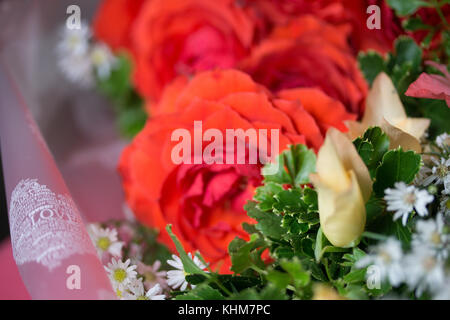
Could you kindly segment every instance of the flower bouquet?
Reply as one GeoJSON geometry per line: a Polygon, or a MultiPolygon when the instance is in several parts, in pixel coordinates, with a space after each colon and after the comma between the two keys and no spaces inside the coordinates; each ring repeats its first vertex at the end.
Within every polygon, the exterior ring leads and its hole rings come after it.
{"type": "Polygon", "coordinates": [[[75,87],[94,88],[111,101],[119,133],[128,141],[117,163],[126,202],[126,218],[84,224],[69,196],[56,170],[26,110],[1,114],[6,126],[1,138],[13,136],[18,123],[32,126],[23,141],[29,142],[31,157],[38,159],[34,169],[19,161],[20,153],[6,143],[5,171],[19,168],[5,177],[14,255],[25,283],[35,297],[77,298],[75,277],[68,280],[68,295],[56,288],[43,289],[32,270],[37,264],[45,277],[68,276],[67,266],[82,266],[91,286],[81,286],[86,298],[115,298],[127,300],[261,300],[334,299],[450,299],[450,77],[448,66],[450,55],[450,2],[391,0],[384,1],[194,0],[102,0],[91,23],[80,20],[80,6],[71,6],[56,46],[59,69],[75,87]]]}

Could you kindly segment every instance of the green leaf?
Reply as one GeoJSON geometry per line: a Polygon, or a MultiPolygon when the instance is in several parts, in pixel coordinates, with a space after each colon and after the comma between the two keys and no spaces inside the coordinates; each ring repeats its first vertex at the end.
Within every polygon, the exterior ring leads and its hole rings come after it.
{"type": "Polygon", "coordinates": [[[267,280],[272,283],[277,287],[281,289],[285,289],[291,282],[291,278],[290,275],[284,272],[279,271],[275,270],[270,270],[266,276],[267,280]]]}
{"type": "Polygon", "coordinates": [[[249,241],[247,242],[240,238],[236,237],[229,245],[228,250],[230,254],[232,265],[231,270],[238,274],[241,273],[254,264],[251,258],[250,253],[251,251],[264,245],[265,245],[264,241],[260,238],[258,234],[252,234],[249,241]]]}
{"type": "Polygon", "coordinates": [[[281,226],[282,222],[282,217],[278,215],[271,212],[265,212],[258,209],[256,202],[250,201],[243,207],[247,211],[247,215],[257,221],[256,227],[263,235],[272,239],[277,240],[281,239],[286,232],[286,230],[281,226]]]}
{"type": "Polygon", "coordinates": [[[315,171],[315,167],[316,157],[314,152],[303,145],[299,144],[299,145],[292,146],[277,157],[277,161],[274,163],[269,163],[261,170],[264,177],[264,181],[267,182],[272,181],[281,184],[289,184],[293,186],[298,186],[309,183],[309,174],[315,171]]]}
{"type": "Polygon", "coordinates": [[[373,81],[379,73],[385,71],[385,63],[381,55],[375,51],[368,51],[367,53],[361,52],[358,55],[358,60],[360,69],[363,73],[369,85],[372,85],[373,81]]]}
{"type": "Polygon", "coordinates": [[[416,154],[412,151],[403,151],[400,147],[399,149],[390,151],[385,154],[380,165],[376,171],[376,180],[373,186],[373,188],[377,196],[381,198],[384,196],[384,189],[393,187],[395,182],[399,182],[402,181],[408,184],[412,182],[420,167],[421,159],[420,155],[416,154]]]}
{"type": "Polygon", "coordinates": [[[285,292],[285,288],[278,288],[274,285],[268,284],[259,294],[259,299],[262,300],[287,300],[288,298],[285,292]]]}
{"type": "Polygon", "coordinates": [[[176,296],[176,300],[223,300],[225,299],[223,295],[218,290],[213,288],[206,284],[201,284],[185,294],[176,296]]]}
{"type": "Polygon", "coordinates": [[[141,108],[132,108],[123,110],[118,113],[118,120],[117,120],[120,133],[127,138],[131,138],[141,131],[145,125],[147,118],[147,113],[141,108]]]}
{"type": "Polygon", "coordinates": [[[309,272],[305,271],[302,266],[300,261],[296,258],[292,259],[294,260],[282,260],[280,261],[280,265],[290,276],[292,280],[292,282],[296,288],[299,288],[307,286],[310,282],[310,276],[309,272]]]}
{"type": "Polygon", "coordinates": [[[241,291],[247,288],[252,287],[256,287],[260,285],[261,285],[261,283],[260,278],[255,277],[241,276],[234,275],[228,274],[218,274],[217,277],[218,281],[225,287],[232,291],[237,290],[237,291],[241,291]]]}
{"type": "Polygon", "coordinates": [[[421,18],[417,16],[418,17],[412,17],[403,21],[402,24],[403,28],[406,30],[411,31],[424,30],[428,30],[432,29],[432,26],[430,26],[424,23],[421,18]]]}
{"type": "Polygon", "coordinates": [[[206,275],[206,273],[196,265],[192,259],[188,256],[183,247],[181,243],[178,239],[174,234],[172,230],[172,224],[171,226],[170,224],[166,226],[166,230],[174,243],[177,251],[181,260],[183,264],[184,271],[188,274],[199,274],[206,275]]]}
{"type": "Polygon", "coordinates": [[[364,282],[365,280],[366,270],[365,268],[363,269],[357,269],[350,272],[344,276],[343,281],[347,283],[351,283],[364,282]]]}
{"type": "Polygon", "coordinates": [[[323,233],[322,229],[320,227],[319,229],[316,236],[315,246],[314,250],[315,258],[316,262],[320,262],[324,253],[325,253],[324,248],[329,244],[331,244],[329,242],[323,233]]]}
{"type": "Polygon", "coordinates": [[[302,194],[301,190],[297,189],[289,189],[287,190],[283,190],[275,195],[274,198],[276,201],[273,206],[275,212],[280,213],[287,213],[285,214],[294,213],[306,212],[307,206],[301,198],[302,194]]]}
{"type": "Polygon", "coordinates": [[[389,148],[389,139],[387,135],[378,127],[373,127],[366,130],[362,138],[358,138],[353,142],[358,152],[368,168],[372,178],[375,176],[375,172],[380,163],[382,158],[389,148]]]}
{"type": "Polygon", "coordinates": [[[419,68],[422,60],[422,50],[416,43],[412,38],[405,36],[401,36],[395,40],[395,53],[396,51],[395,63],[398,65],[402,65],[406,64],[411,66],[414,69],[419,68]]]}
{"type": "Polygon", "coordinates": [[[309,175],[315,171],[316,157],[314,151],[310,150],[304,145],[298,144],[290,147],[290,152],[285,152],[286,164],[289,172],[294,178],[294,184],[298,186],[309,183],[309,175]]]}
{"type": "Polygon", "coordinates": [[[387,0],[388,5],[396,11],[397,15],[402,16],[404,16],[412,14],[416,12],[420,7],[424,6],[428,6],[429,4],[424,1],[418,0],[387,0]]]}
{"type": "Polygon", "coordinates": [[[284,190],[282,186],[282,185],[272,182],[267,182],[262,186],[257,188],[255,194],[254,199],[258,201],[259,203],[257,207],[263,211],[266,211],[271,210],[273,206],[276,201],[274,197],[276,195],[284,190]]]}

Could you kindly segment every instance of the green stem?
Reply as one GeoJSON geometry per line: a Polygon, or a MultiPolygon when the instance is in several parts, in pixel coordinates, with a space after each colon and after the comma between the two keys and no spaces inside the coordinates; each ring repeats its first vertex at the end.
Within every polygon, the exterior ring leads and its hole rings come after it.
{"type": "Polygon", "coordinates": [[[266,271],[262,269],[261,269],[255,265],[252,265],[250,268],[259,273],[265,275],[267,275],[267,271],[266,271]]]}
{"type": "Polygon", "coordinates": [[[328,261],[327,259],[323,259],[323,264],[325,267],[326,274],[329,280],[333,285],[334,283],[334,281],[330,274],[328,266],[328,261]]]}
{"type": "Polygon", "coordinates": [[[375,233],[366,231],[367,232],[363,232],[362,236],[371,239],[383,241],[388,239],[388,237],[387,236],[375,233]]]}

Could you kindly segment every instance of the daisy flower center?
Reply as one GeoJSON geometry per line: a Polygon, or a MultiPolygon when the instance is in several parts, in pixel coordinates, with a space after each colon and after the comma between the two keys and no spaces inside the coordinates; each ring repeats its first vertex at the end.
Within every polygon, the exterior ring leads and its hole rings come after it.
{"type": "Polygon", "coordinates": [[[450,198],[446,200],[448,201],[445,202],[445,207],[449,210],[450,210],[450,198]]]}
{"type": "Polygon", "coordinates": [[[448,169],[446,165],[444,164],[440,164],[437,168],[436,172],[437,174],[440,178],[444,178],[448,173],[448,169]]]}
{"type": "Polygon", "coordinates": [[[413,206],[416,201],[416,197],[414,193],[407,193],[405,194],[403,199],[406,204],[413,206]]]}
{"type": "Polygon", "coordinates": [[[96,65],[100,65],[106,60],[105,55],[104,53],[99,50],[95,50],[92,54],[92,59],[94,64],[96,65]]]}
{"type": "Polygon", "coordinates": [[[115,270],[114,269],[113,277],[117,282],[122,283],[125,279],[127,276],[126,270],[119,268],[115,270]]]}
{"type": "Polygon", "coordinates": [[[390,264],[392,260],[392,259],[391,255],[387,252],[383,250],[379,253],[380,258],[387,264],[390,264]]]}
{"type": "Polygon", "coordinates": [[[97,247],[104,251],[106,251],[109,247],[111,243],[110,239],[107,237],[100,237],[97,241],[97,247]]]}
{"type": "Polygon", "coordinates": [[[145,296],[139,296],[138,295],[137,300],[150,300],[145,296]]]}
{"type": "Polygon", "coordinates": [[[440,244],[441,244],[441,237],[439,233],[437,232],[433,232],[431,236],[431,242],[437,245],[440,244]]]}
{"type": "Polygon", "coordinates": [[[425,270],[429,271],[433,269],[436,263],[435,259],[431,257],[429,257],[425,259],[422,264],[425,270]]]}

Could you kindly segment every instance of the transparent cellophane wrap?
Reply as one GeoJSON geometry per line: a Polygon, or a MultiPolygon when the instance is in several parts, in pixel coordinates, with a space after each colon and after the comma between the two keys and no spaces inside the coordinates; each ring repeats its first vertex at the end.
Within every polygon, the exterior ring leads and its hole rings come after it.
{"type": "MultiPolygon", "coordinates": [[[[86,231],[86,223],[123,218],[123,196],[116,168],[119,155],[126,142],[120,139],[115,126],[113,113],[107,101],[92,89],[81,89],[67,82],[58,69],[55,49],[67,16],[66,9],[73,2],[60,0],[1,0],[0,5],[0,124],[1,149],[13,253],[23,281],[31,297],[35,299],[105,299],[115,298],[107,276],[86,231]],[[80,267],[81,288],[70,288],[70,266],[80,267]]],[[[81,9],[82,19],[90,23],[99,1],[81,0],[77,2],[81,9]]]]}

